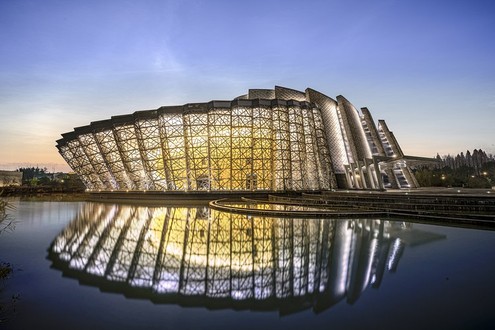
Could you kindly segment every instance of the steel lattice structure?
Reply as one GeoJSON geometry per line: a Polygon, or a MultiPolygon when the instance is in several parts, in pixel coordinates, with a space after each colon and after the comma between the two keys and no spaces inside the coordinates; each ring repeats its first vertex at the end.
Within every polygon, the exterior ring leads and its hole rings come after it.
{"type": "Polygon", "coordinates": [[[385,271],[395,271],[405,245],[400,233],[409,232],[408,239],[413,240],[411,234],[419,235],[418,242],[424,241],[423,233],[403,224],[377,219],[341,219],[337,220],[258,217],[216,211],[205,207],[197,208],[149,207],[102,203],[86,203],[81,209],[76,219],[57,236],[50,247],[50,256],[55,266],[69,271],[74,276],[87,280],[92,278],[98,285],[121,286],[124,292],[131,290],[149,294],[151,298],[163,296],[179,302],[182,297],[201,297],[205,305],[218,301],[241,302],[250,301],[255,305],[251,308],[263,308],[263,302],[271,301],[277,309],[285,301],[298,301],[301,308],[325,309],[343,299],[353,303],[367,287],[378,287],[385,271]]]}
{"type": "Polygon", "coordinates": [[[377,189],[388,185],[395,188],[418,186],[408,163],[419,159],[404,155],[393,134],[382,120],[376,126],[368,109],[362,108],[360,113],[344,96],[337,96],[336,100],[309,88],[304,92],[276,86],[274,90],[255,89],[231,101],[219,101],[162,107],[156,110],[140,111],[130,115],[115,116],[108,120],[93,122],[87,126],[75,128],[73,132],[63,134],[57,145],[60,153],[74,171],[79,174],[88,190],[121,191],[139,190],[168,191],[289,191],[322,190],[342,188],[377,189]]]}

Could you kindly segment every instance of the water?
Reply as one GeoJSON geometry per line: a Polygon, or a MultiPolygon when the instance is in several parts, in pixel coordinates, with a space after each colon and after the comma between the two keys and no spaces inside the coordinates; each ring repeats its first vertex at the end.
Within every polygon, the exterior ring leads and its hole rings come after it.
{"type": "Polygon", "coordinates": [[[106,329],[110,328],[183,329],[324,329],[439,329],[490,329],[494,325],[495,267],[495,232],[418,224],[378,219],[280,219],[228,214],[201,207],[145,207],[77,202],[22,202],[16,202],[16,230],[0,234],[0,260],[14,264],[14,275],[3,283],[0,299],[5,306],[2,318],[8,318],[0,327],[7,329],[106,329]],[[11,296],[17,297],[12,305],[11,296]]]}

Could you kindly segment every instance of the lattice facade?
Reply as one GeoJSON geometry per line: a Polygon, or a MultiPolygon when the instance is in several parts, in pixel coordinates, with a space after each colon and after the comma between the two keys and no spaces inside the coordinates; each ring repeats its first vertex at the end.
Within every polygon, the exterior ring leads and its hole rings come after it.
{"type": "Polygon", "coordinates": [[[274,90],[251,89],[247,94],[230,101],[217,101],[160,108],[156,110],[140,111],[130,115],[116,116],[108,120],[95,122],[63,135],[57,146],[60,153],[74,171],[79,174],[88,189],[94,191],[258,191],[298,191],[343,188],[383,188],[382,176],[392,177],[395,186],[414,187],[416,182],[411,171],[393,169],[384,161],[403,156],[396,140],[391,144],[391,132],[375,126],[367,109],[362,109],[363,115],[344,97],[338,96],[336,101],[323,94],[309,88],[304,92],[276,86],[274,90]]]}
{"type": "Polygon", "coordinates": [[[251,302],[254,308],[263,308],[263,301],[271,302],[271,308],[280,308],[286,300],[299,301],[301,308],[324,309],[347,297],[350,302],[355,301],[367,286],[379,286],[384,272],[396,267],[405,244],[395,233],[409,228],[378,219],[354,220],[343,219],[337,220],[255,217],[221,212],[206,208],[153,208],[104,203],[85,203],[75,220],[56,237],[50,248],[50,257],[57,267],[70,269],[74,277],[91,278],[104,285],[108,283],[115,289],[119,285],[133,296],[141,292],[155,298],[161,296],[169,297],[173,301],[188,297],[204,299],[200,302],[207,305],[216,301],[251,302]]]}

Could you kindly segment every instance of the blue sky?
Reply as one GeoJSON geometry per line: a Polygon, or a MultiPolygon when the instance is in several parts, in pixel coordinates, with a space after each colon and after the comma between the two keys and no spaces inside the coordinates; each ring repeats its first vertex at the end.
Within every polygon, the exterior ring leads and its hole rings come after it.
{"type": "Polygon", "coordinates": [[[0,169],[39,164],[53,170],[68,169],[54,146],[60,134],[101,119],[160,106],[233,98],[244,93],[250,88],[269,88],[278,85],[301,90],[311,87],[333,97],[342,94],[357,107],[368,107],[376,120],[384,118],[406,154],[430,157],[480,148],[495,154],[495,1],[407,1],[269,1],[187,1],[42,1],[6,0],[0,2],[0,169]]]}

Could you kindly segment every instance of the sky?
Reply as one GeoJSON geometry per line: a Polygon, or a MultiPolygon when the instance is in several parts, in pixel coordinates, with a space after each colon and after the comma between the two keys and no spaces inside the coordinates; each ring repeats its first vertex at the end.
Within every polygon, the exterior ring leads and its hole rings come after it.
{"type": "Polygon", "coordinates": [[[262,0],[238,1],[224,0],[128,1],[0,0],[0,169],[14,169],[27,166],[47,167],[48,171],[65,171],[69,169],[55,147],[62,134],[95,121],[140,110],[155,109],[161,106],[232,99],[247,92],[249,88],[272,88],[277,85],[304,91],[309,86],[331,97],[343,95],[358,108],[368,107],[375,120],[384,119],[397,138],[405,154],[428,157],[458,153],[480,148],[495,155],[495,1],[419,0],[318,1],[262,0]]]}

